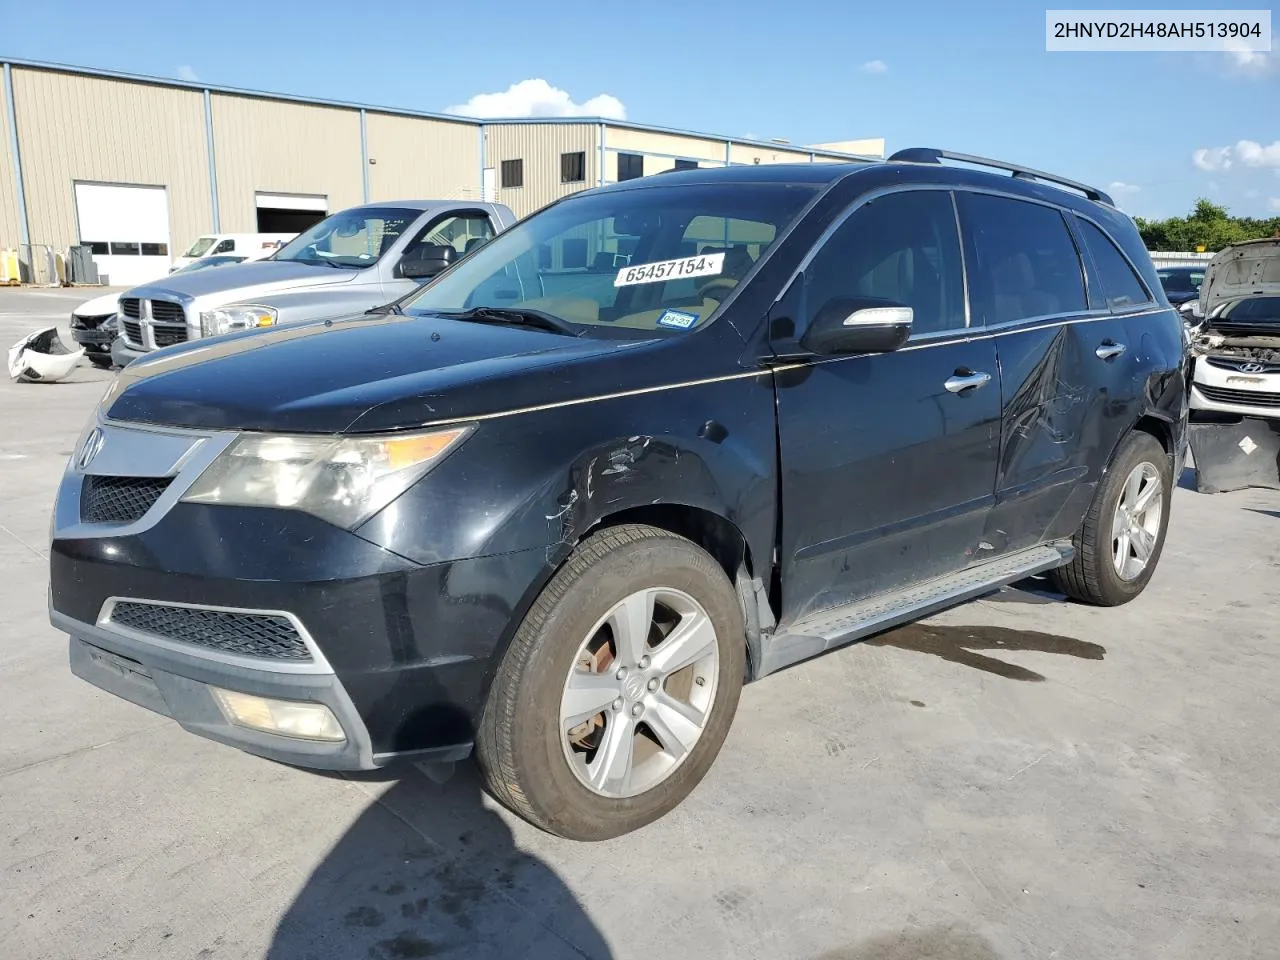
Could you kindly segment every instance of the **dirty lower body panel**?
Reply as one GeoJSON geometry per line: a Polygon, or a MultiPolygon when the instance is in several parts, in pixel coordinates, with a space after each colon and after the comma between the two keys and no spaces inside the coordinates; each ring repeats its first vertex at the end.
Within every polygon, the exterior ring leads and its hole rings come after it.
{"type": "Polygon", "coordinates": [[[1196,490],[1203,493],[1219,493],[1254,487],[1280,489],[1280,420],[1243,417],[1236,422],[1192,422],[1188,428],[1196,470],[1196,490]]]}

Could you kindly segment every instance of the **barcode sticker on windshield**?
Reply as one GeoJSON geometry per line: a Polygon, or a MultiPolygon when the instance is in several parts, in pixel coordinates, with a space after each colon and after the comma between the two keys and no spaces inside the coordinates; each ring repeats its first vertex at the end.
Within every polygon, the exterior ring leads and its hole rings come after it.
{"type": "Polygon", "coordinates": [[[692,277],[718,275],[723,271],[724,252],[715,253],[624,267],[618,271],[614,283],[616,287],[692,277]]]}

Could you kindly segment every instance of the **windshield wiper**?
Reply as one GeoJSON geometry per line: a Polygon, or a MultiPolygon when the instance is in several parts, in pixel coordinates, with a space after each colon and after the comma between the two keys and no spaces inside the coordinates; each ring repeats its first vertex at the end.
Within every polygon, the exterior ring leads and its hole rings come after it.
{"type": "Polygon", "coordinates": [[[583,332],[572,324],[544,311],[528,308],[482,306],[459,312],[442,312],[441,316],[466,321],[509,324],[527,326],[572,337],[579,337],[583,332]]]}
{"type": "Polygon", "coordinates": [[[405,315],[403,310],[398,305],[399,301],[392,301],[392,302],[371,308],[365,311],[365,315],[386,315],[390,314],[397,315],[405,315]]]}

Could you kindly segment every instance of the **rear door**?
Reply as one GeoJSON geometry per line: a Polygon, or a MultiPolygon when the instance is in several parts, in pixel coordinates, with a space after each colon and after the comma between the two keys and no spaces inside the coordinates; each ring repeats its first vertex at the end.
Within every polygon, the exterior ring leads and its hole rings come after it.
{"type": "Polygon", "coordinates": [[[972,321],[994,335],[1001,371],[1001,445],[995,503],[983,541],[996,553],[1012,551],[1071,534],[1087,508],[1098,473],[1119,433],[1134,421],[1127,413],[1132,400],[1131,365],[1134,354],[1098,285],[1086,285],[1086,267],[1092,270],[1072,213],[1049,203],[985,193],[959,192],[958,197],[966,244],[972,321]]]}
{"type": "Polygon", "coordinates": [[[813,612],[897,589],[964,567],[974,559],[993,496],[999,437],[1000,395],[995,348],[991,339],[973,339],[967,326],[963,263],[952,196],[948,190],[916,189],[876,197],[855,210],[818,249],[802,274],[801,327],[832,297],[879,297],[913,307],[915,327],[908,345],[893,353],[825,358],[776,375],[782,486],[781,545],[783,624],[789,624],[813,612]]]}

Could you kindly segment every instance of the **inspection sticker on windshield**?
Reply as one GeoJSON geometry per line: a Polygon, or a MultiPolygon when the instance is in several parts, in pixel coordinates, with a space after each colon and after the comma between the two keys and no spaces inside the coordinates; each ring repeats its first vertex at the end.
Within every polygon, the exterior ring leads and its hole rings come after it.
{"type": "Polygon", "coordinates": [[[656,282],[681,278],[718,275],[723,271],[724,252],[710,254],[698,255],[683,258],[624,267],[618,271],[614,283],[614,287],[656,282]]]}
{"type": "Polygon", "coordinates": [[[698,315],[675,310],[667,309],[657,319],[657,325],[667,327],[686,330],[691,328],[699,319],[698,315]]]}

